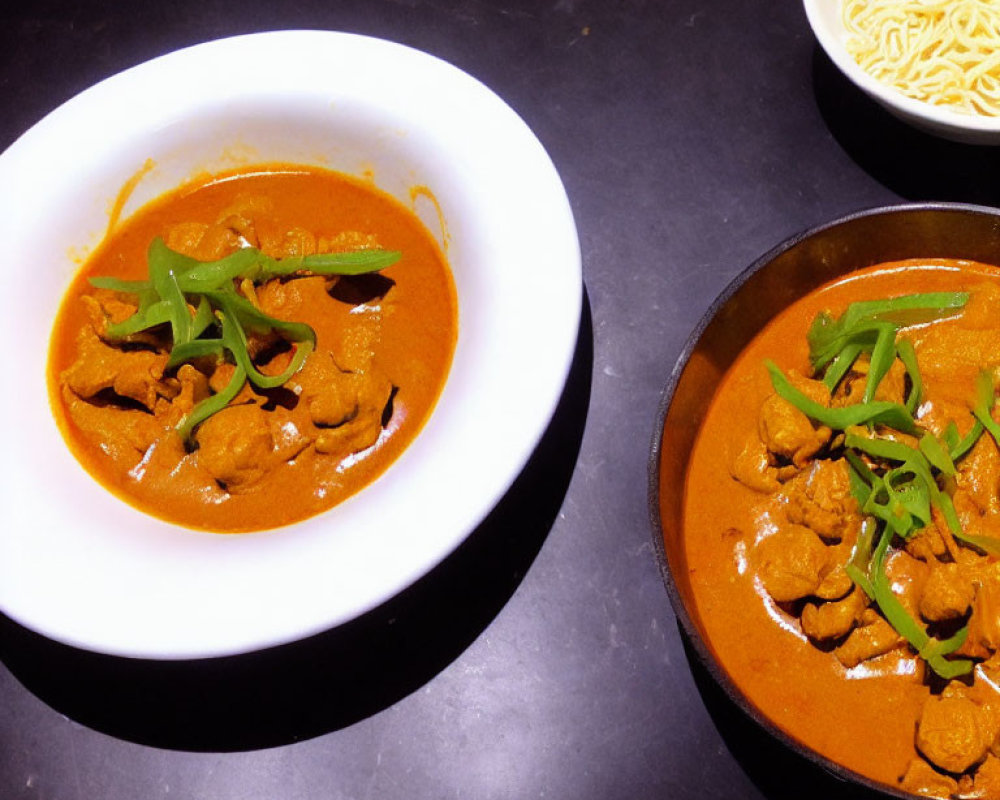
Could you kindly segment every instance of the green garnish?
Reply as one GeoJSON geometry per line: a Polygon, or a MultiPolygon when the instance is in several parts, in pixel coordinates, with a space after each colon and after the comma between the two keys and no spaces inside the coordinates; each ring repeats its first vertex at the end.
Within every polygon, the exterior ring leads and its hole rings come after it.
{"type": "Polygon", "coordinates": [[[766,360],[765,364],[771,376],[771,382],[776,392],[810,418],[832,429],[843,430],[851,426],[867,424],[882,424],[909,433],[916,431],[916,423],[905,406],[887,401],[873,401],[836,408],[831,408],[814,401],[793,386],[787,378],[773,362],[766,360]]]}
{"type": "Polygon", "coordinates": [[[400,260],[397,251],[365,250],[274,259],[249,246],[216,261],[203,262],[172,250],[158,237],[148,247],[148,281],[131,281],[108,277],[93,277],[89,282],[95,287],[136,295],[138,302],[137,310],[130,318],[107,327],[106,336],[112,340],[124,340],[137,333],[170,324],[172,344],[167,368],[207,356],[231,359],[236,368],[227,386],[220,392],[199,402],[177,427],[178,433],[187,441],[197,425],[226,406],[237,395],[247,381],[260,388],[273,388],[283,384],[298,371],[315,346],[316,334],[308,324],[280,320],[265,313],[238,293],[234,282],[248,280],[258,284],[273,278],[304,274],[335,275],[359,275],[380,270],[400,260]],[[279,375],[264,375],[253,364],[248,347],[247,331],[260,334],[275,333],[295,347],[289,365],[279,375]]]}
{"type": "Polygon", "coordinates": [[[838,320],[825,312],[818,314],[809,330],[810,360],[817,375],[832,393],[863,353],[869,355],[868,374],[861,402],[832,409],[814,401],[795,388],[776,365],[766,361],[774,391],[815,422],[843,433],[843,454],[849,466],[851,491],[865,516],[860,534],[844,570],[856,585],[869,596],[892,627],[904,638],[939,676],[948,679],[967,674],[973,667],[972,660],[945,658],[961,647],[969,631],[966,625],[944,641],[931,636],[909,613],[892,591],[884,564],[893,539],[909,540],[932,522],[932,509],[937,509],[954,538],[989,554],[1000,557],[1000,539],[964,533],[947,487],[956,473],[955,462],[965,456],[985,430],[1000,444],[1000,425],[991,417],[996,398],[992,373],[984,372],[977,381],[973,428],[962,438],[952,422],[940,438],[920,429],[913,417],[922,401],[923,387],[912,342],[897,336],[901,328],[953,316],[968,302],[968,294],[960,291],[909,295],[888,300],[852,303],[838,320]],[[898,357],[911,384],[903,404],[875,400],[876,391],[898,357]],[[916,447],[874,433],[875,425],[919,438],[916,447]],[[855,426],[868,426],[869,436],[846,431],[855,426]]]}

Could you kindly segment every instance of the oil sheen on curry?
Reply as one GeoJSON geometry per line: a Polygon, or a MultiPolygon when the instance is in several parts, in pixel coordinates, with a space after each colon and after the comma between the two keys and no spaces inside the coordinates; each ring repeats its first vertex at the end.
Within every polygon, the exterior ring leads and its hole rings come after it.
{"type": "Polygon", "coordinates": [[[56,417],[74,455],[99,482],[121,498],[156,517],[188,527],[224,532],[243,532],[284,526],[332,507],[375,479],[410,443],[429,416],[446,379],[457,336],[457,298],[449,268],[436,242],[413,212],[369,183],[324,170],[286,164],[218,175],[182,187],[150,203],[112,229],[75,278],[56,320],[50,349],[49,388],[56,417]]]}
{"type": "Polygon", "coordinates": [[[684,491],[685,553],[699,619],[718,662],[749,700],[794,739],[854,771],[892,788],[925,796],[1000,798],[1000,432],[997,388],[1000,381],[1000,269],[970,262],[934,260],[885,264],[852,273],[802,298],[772,321],[743,352],[722,380],[695,444],[684,491]]]}

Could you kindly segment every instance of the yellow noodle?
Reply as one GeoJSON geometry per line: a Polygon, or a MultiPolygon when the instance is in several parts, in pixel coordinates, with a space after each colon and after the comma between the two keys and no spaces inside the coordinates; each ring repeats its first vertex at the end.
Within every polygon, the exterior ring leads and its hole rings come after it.
{"type": "Polygon", "coordinates": [[[1000,116],[1000,0],[844,0],[842,8],[843,22],[848,33],[847,50],[864,70],[878,80],[913,98],[968,114],[1000,116]]]}

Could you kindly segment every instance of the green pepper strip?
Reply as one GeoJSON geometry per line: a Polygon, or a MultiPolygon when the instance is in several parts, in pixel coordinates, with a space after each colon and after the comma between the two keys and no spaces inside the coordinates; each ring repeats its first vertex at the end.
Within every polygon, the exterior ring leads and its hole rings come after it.
{"type": "Polygon", "coordinates": [[[222,323],[224,335],[230,325],[232,343],[229,347],[237,363],[242,367],[251,383],[261,388],[273,388],[283,384],[296,373],[315,346],[315,333],[309,325],[282,321],[260,312],[257,308],[231,291],[225,292],[206,292],[209,298],[217,303],[223,313],[222,323]],[[243,323],[256,330],[276,330],[287,335],[297,346],[289,365],[281,374],[271,376],[260,373],[253,364],[249,354],[243,323]]]}
{"type": "Polygon", "coordinates": [[[152,241],[148,254],[148,269],[153,287],[167,305],[167,314],[171,329],[174,346],[191,341],[192,319],[185,296],[178,283],[177,272],[178,263],[174,252],[168,249],[158,237],[152,241]]]}
{"type": "Polygon", "coordinates": [[[178,425],[177,430],[186,440],[197,425],[226,406],[237,394],[247,380],[263,389],[282,385],[300,368],[315,346],[315,331],[307,324],[283,321],[265,314],[235,292],[231,282],[238,278],[260,280],[290,275],[304,269],[319,274],[358,275],[382,269],[398,261],[402,254],[395,251],[364,250],[345,253],[317,254],[277,260],[261,253],[256,248],[244,248],[214,262],[202,262],[172,250],[159,238],[154,238],[147,252],[149,281],[131,281],[108,277],[94,277],[89,280],[95,287],[138,295],[139,304],[136,313],[123,322],[107,327],[109,337],[118,339],[166,323],[170,323],[173,340],[168,368],[195,358],[210,356],[222,357],[226,351],[230,352],[236,364],[234,375],[222,391],[200,402],[178,425]],[[278,331],[296,345],[290,364],[281,374],[271,376],[260,373],[250,359],[244,327],[261,332],[278,331]],[[199,338],[217,321],[221,326],[221,339],[199,338]],[[187,305],[187,294],[200,295],[193,317],[187,305]]]}
{"type": "Polygon", "coordinates": [[[904,405],[911,414],[915,414],[923,398],[923,386],[914,348],[912,342],[906,337],[899,339],[896,343],[897,354],[902,362],[910,379],[911,388],[904,405]]]}
{"type": "Polygon", "coordinates": [[[106,335],[113,340],[123,339],[131,335],[155,326],[163,324],[170,320],[171,306],[167,301],[160,301],[155,302],[144,305],[141,303],[135,314],[119,323],[107,326],[106,335]]]}
{"type": "Polygon", "coordinates": [[[208,418],[226,407],[239,393],[246,381],[247,377],[242,367],[237,365],[231,378],[223,390],[200,401],[178,425],[176,430],[183,440],[187,441],[195,427],[208,418]]]}
{"type": "MultiPolygon", "coordinates": [[[[884,562],[891,539],[891,527],[883,529],[877,548],[873,551],[873,544],[879,525],[869,516],[864,521],[850,558],[845,566],[845,572],[859,588],[867,594],[881,610],[892,627],[912,645],[933,670],[943,677],[950,678],[965,674],[972,668],[972,662],[964,660],[949,661],[943,657],[960,648],[969,631],[964,627],[947,640],[938,640],[930,636],[908,613],[893,593],[884,569],[884,562]]],[[[847,459],[858,482],[851,485],[858,503],[866,504],[870,493],[865,490],[869,482],[875,484],[881,480],[855,454],[848,451],[847,459]]]]}
{"type": "Polygon", "coordinates": [[[931,466],[938,470],[941,474],[947,477],[955,477],[956,469],[954,462],[949,453],[931,432],[926,432],[917,445],[931,466]]]}
{"type": "Polygon", "coordinates": [[[896,357],[896,349],[895,344],[896,328],[888,323],[878,323],[877,335],[870,359],[869,371],[863,396],[861,402],[868,403],[874,399],[877,388],[891,367],[896,357]]]}
{"type": "Polygon", "coordinates": [[[397,262],[402,255],[397,251],[364,250],[290,257],[278,260],[264,254],[255,248],[244,248],[224,258],[213,262],[202,262],[185,272],[180,280],[181,288],[187,292],[200,292],[220,288],[235,279],[247,279],[260,282],[276,277],[289,276],[303,270],[322,275],[359,275],[381,270],[397,262]]]}
{"type": "Polygon", "coordinates": [[[852,426],[868,423],[876,423],[885,425],[910,434],[916,432],[916,422],[904,406],[886,401],[875,401],[836,408],[829,408],[810,399],[792,385],[776,365],[768,360],[765,364],[770,374],[773,387],[778,394],[812,419],[833,429],[842,430],[852,426]]]}
{"type": "Polygon", "coordinates": [[[989,371],[984,371],[979,374],[976,383],[976,402],[973,408],[973,413],[976,418],[1000,445],[1000,427],[992,417],[991,411],[995,401],[995,396],[992,376],[989,371]]]}
{"type": "MultiPolygon", "coordinates": [[[[923,452],[897,442],[878,439],[869,439],[849,433],[845,438],[845,446],[855,448],[878,458],[902,462],[901,470],[912,472],[918,479],[926,491],[931,505],[940,510],[950,531],[955,538],[972,545],[990,554],[1000,556],[1000,539],[964,533],[950,497],[946,492],[941,491],[931,471],[931,466],[923,452]]],[[[903,523],[896,517],[887,517],[884,506],[876,507],[875,501],[869,500],[871,508],[870,513],[881,512],[876,515],[885,520],[896,532],[905,537],[903,523]]]]}
{"type": "Polygon", "coordinates": [[[152,285],[149,280],[143,281],[137,281],[120,279],[108,276],[96,276],[88,279],[89,283],[96,288],[105,289],[126,293],[137,294],[151,289],[152,285]]]}
{"type": "Polygon", "coordinates": [[[973,669],[973,662],[967,659],[949,660],[944,657],[957,650],[964,642],[968,632],[966,626],[947,640],[939,640],[931,636],[906,610],[892,591],[884,566],[885,559],[891,537],[884,531],[873,555],[869,575],[873,592],[872,597],[892,627],[907,640],[934,671],[943,678],[949,679],[965,675],[973,669]]]}
{"type": "Polygon", "coordinates": [[[949,445],[949,454],[953,462],[962,458],[974,445],[985,429],[980,421],[976,419],[973,426],[963,439],[958,440],[957,428],[952,421],[948,428],[954,430],[953,444],[949,445]]]}
{"type": "Polygon", "coordinates": [[[963,292],[941,292],[909,295],[885,300],[855,302],[849,305],[840,318],[835,320],[829,313],[823,312],[816,317],[807,335],[812,363],[816,369],[822,368],[841,350],[850,339],[871,331],[874,324],[890,323],[896,328],[927,322],[949,316],[967,303],[969,295],[963,292]]]}
{"type": "Polygon", "coordinates": [[[855,584],[859,586],[869,597],[874,597],[874,591],[869,574],[874,538],[878,527],[876,522],[870,517],[864,520],[857,540],[848,561],[845,565],[845,571],[855,584]]]}
{"type": "Polygon", "coordinates": [[[838,353],[824,373],[823,382],[832,393],[843,378],[854,364],[858,357],[865,349],[862,344],[854,342],[847,345],[838,353]]]}
{"type": "Polygon", "coordinates": [[[197,339],[173,348],[166,366],[170,368],[195,359],[210,356],[222,357],[225,350],[221,339],[197,339]]]}

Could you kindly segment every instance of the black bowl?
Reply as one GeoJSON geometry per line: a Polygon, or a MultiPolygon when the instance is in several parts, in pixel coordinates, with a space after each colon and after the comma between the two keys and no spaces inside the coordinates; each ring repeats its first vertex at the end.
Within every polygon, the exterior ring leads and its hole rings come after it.
{"type": "Polygon", "coordinates": [[[683,496],[688,459],[718,383],[743,349],[774,316],[791,303],[843,273],[880,263],[911,258],[955,258],[1000,265],[1000,210],[972,205],[924,203],[877,208],[856,213],[796,235],[767,253],[736,277],[712,304],[687,341],[669,377],[661,398],[649,461],[648,498],[655,552],[671,603],[695,653],[709,673],[736,705],[780,742],[841,779],[899,798],[913,798],[909,794],[855,773],[787,735],[752,704],[713,658],[692,597],[683,547],[683,496]]]}

